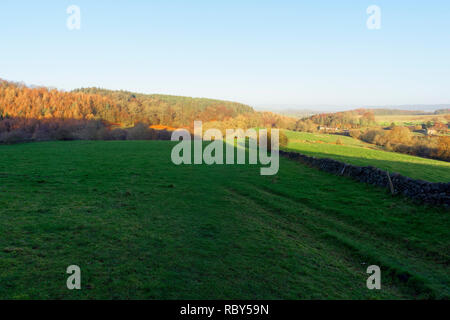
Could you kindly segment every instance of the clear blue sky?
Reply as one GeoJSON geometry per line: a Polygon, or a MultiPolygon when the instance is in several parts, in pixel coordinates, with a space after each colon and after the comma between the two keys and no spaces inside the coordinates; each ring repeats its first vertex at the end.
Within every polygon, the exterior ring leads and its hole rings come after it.
{"type": "Polygon", "coordinates": [[[0,78],[39,85],[53,86],[64,89],[93,86],[115,89],[124,89],[147,93],[162,93],[228,99],[255,105],[295,104],[303,106],[314,105],[378,105],[450,103],[450,0],[405,0],[367,1],[363,0],[257,1],[236,0],[216,1],[89,0],[40,0],[0,0],[0,78]],[[81,31],[69,31],[66,26],[67,7],[74,4],[81,8],[81,31]],[[367,7],[374,4],[381,8],[381,30],[367,30],[367,7]]]}

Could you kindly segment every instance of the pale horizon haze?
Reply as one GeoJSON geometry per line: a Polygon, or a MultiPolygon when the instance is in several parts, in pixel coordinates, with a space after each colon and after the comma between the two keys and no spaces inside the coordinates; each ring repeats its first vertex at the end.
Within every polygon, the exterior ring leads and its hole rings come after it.
{"type": "Polygon", "coordinates": [[[43,1],[3,0],[0,4],[0,78],[67,90],[93,86],[111,89],[121,89],[145,93],[156,93],[232,100],[255,106],[295,105],[300,106],[373,106],[417,104],[450,104],[450,1],[348,1],[230,1],[219,3],[215,1],[87,1],[83,0],[61,1],[43,1]],[[369,16],[365,9],[376,4],[381,10],[381,30],[369,30],[365,24],[369,16]],[[66,25],[69,15],[66,11],[71,4],[81,9],[81,30],[69,30],[66,25]]]}

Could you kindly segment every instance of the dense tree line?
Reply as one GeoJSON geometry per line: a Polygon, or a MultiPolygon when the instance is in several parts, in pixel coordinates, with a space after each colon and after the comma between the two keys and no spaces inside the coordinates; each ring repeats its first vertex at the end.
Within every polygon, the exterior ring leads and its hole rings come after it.
{"type": "MultiPolygon", "coordinates": [[[[85,94],[103,97],[113,101],[119,108],[127,110],[127,117],[121,117],[118,122],[126,124],[130,124],[138,122],[143,122],[155,125],[163,125],[175,127],[184,127],[192,125],[194,120],[211,121],[220,121],[247,113],[255,113],[252,108],[246,105],[234,102],[225,101],[201,98],[195,98],[165,95],[151,94],[153,95],[135,93],[126,91],[115,91],[97,88],[85,88],[75,90],[71,93],[78,94],[85,94]]],[[[108,120],[103,115],[102,119],[108,120]]]]}
{"type": "Polygon", "coordinates": [[[216,128],[221,130],[239,128],[243,129],[254,128],[292,128],[296,124],[294,119],[269,112],[256,112],[250,107],[239,103],[209,99],[159,95],[148,95],[122,91],[114,91],[95,88],[81,89],[68,92],[45,88],[30,88],[24,85],[0,80],[0,142],[9,143],[24,141],[62,140],[83,139],[101,139],[105,140],[118,139],[169,139],[171,134],[166,130],[156,130],[151,127],[186,128],[192,130],[194,120],[203,120],[205,130],[209,128],[216,128]]]}
{"type": "Polygon", "coordinates": [[[252,108],[242,104],[231,102],[207,99],[157,95],[148,95],[138,94],[122,91],[112,91],[94,88],[75,90],[71,92],[66,92],[44,88],[30,88],[20,84],[0,80],[0,117],[18,117],[32,119],[47,119],[51,118],[66,119],[103,120],[126,127],[142,122],[151,125],[163,125],[177,127],[188,126],[195,120],[211,121],[216,120],[220,121],[228,118],[232,118],[245,113],[255,113],[252,108]]]}
{"type": "Polygon", "coordinates": [[[353,130],[350,132],[351,136],[373,144],[385,147],[386,150],[409,154],[424,157],[433,158],[446,161],[450,161],[450,136],[416,136],[411,132],[409,128],[398,126],[388,130],[378,129],[370,129],[361,133],[359,130],[353,130]]]}
{"type": "Polygon", "coordinates": [[[101,118],[110,121],[118,120],[123,116],[127,116],[126,111],[115,105],[113,101],[104,96],[79,93],[72,93],[44,88],[29,88],[23,85],[0,80],[0,118],[15,117],[34,119],[52,119],[50,118],[82,119],[89,120],[101,118]]]}
{"type": "Polygon", "coordinates": [[[44,119],[67,119],[100,120],[123,127],[129,127],[139,123],[144,123],[150,125],[160,125],[174,127],[192,127],[194,120],[201,120],[205,122],[220,122],[237,123],[243,127],[275,127],[284,128],[293,126],[294,119],[268,112],[255,112],[251,107],[239,103],[209,99],[161,95],[152,95],[140,94],[124,91],[114,91],[96,88],[78,89],[71,92],[66,92],[44,88],[32,88],[19,84],[0,80],[0,120],[5,118],[44,119]]]}
{"type": "Polygon", "coordinates": [[[358,128],[368,126],[375,125],[374,112],[362,109],[357,110],[332,113],[327,113],[317,114],[304,119],[298,120],[295,125],[294,130],[300,131],[315,132],[321,127],[330,128],[343,129],[347,129],[358,128]]]}
{"type": "Polygon", "coordinates": [[[0,143],[36,142],[39,141],[64,140],[170,140],[171,136],[171,132],[166,130],[156,130],[148,127],[148,125],[140,123],[125,129],[120,128],[112,129],[106,122],[99,120],[71,119],[37,119],[15,118],[5,118],[0,121],[0,143]]]}

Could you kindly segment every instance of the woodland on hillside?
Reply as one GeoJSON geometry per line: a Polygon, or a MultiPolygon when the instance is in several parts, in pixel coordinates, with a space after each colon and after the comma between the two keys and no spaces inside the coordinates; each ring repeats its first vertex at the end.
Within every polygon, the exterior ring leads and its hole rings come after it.
{"type": "Polygon", "coordinates": [[[221,120],[242,114],[255,112],[251,107],[238,103],[207,99],[199,99],[183,97],[156,95],[145,95],[122,91],[112,91],[94,88],[86,89],[80,89],[68,92],[45,88],[32,88],[19,84],[0,80],[0,117],[20,117],[30,119],[58,118],[71,119],[102,120],[118,124],[125,127],[131,126],[139,122],[143,122],[154,125],[164,125],[178,127],[187,126],[194,120],[200,119],[205,121],[214,120],[221,120]]]}
{"type": "Polygon", "coordinates": [[[202,120],[205,128],[216,128],[225,132],[225,128],[291,128],[296,123],[294,119],[269,112],[255,112],[251,107],[239,103],[209,99],[161,95],[150,95],[121,91],[114,91],[96,88],[80,89],[68,92],[45,88],[31,88],[21,84],[0,80],[0,142],[10,143],[24,141],[65,140],[80,139],[120,140],[127,139],[166,139],[171,137],[163,130],[157,130],[153,128],[165,129],[182,128],[192,129],[194,120],[202,120]]]}

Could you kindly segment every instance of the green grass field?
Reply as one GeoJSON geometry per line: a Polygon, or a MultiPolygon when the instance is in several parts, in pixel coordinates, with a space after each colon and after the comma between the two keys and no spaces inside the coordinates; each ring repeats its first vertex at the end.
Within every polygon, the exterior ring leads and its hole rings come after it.
{"type": "Polygon", "coordinates": [[[169,159],[173,143],[164,141],[74,141],[21,144],[0,147],[0,295],[1,299],[239,299],[373,299],[448,298],[450,294],[450,278],[448,270],[450,241],[448,212],[441,208],[416,205],[401,197],[391,197],[385,190],[319,171],[282,157],[278,176],[259,176],[259,167],[250,165],[220,166],[192,165],[174,166],[169,159]],[[366,269],[371,263],[382,267],[382,289],[374,292],[366,288],[366,269]],[[81,267],[82,290],[69,291],[66,287],[66,267],[74,264],[81,267]]]}
{"type": "Polygon", "coordinates": [[[286,149],[321,158],[330,158],[356,165],[363,166],[372,166],[392,172],[396,172],[412,178],[435,182],[450,182],[450,163],[441,161],[381,150],[375,146],[350,137],[326,134],[315,134],[302,132],[284,131],[289,139],[289,143],[286,149]],[[341,139],[342,145],[336,145],[337,138],[341,139]]]}

